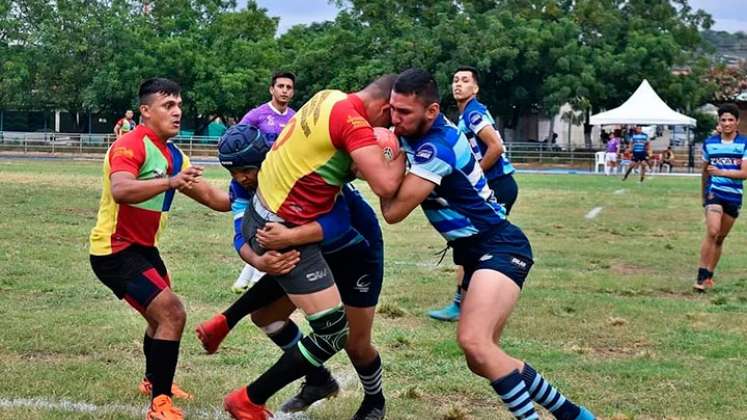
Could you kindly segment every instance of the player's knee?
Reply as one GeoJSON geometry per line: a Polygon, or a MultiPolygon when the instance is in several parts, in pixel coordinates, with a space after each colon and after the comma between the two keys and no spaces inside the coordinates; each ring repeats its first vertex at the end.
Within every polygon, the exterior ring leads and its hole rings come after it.
{"type": "Polygon", "coordinates": [[[375,358],[376,351],[368,338],[359,336],[349,335],[345,347],[346,352],[351,361],[355,364],[361,364],[370,361],[374,356],[375,358]]]}
{"type": "Polygon", "coordinates": [[[321,364],[345,347],[349,332],[348,324],[344,309],[341,304],[336,307],[318,314],[313,314],[308,317],[312,332],[302,340],[299,344],[305,357],[314,364],[321,364]]]}
{"type": "MultiPolygon", "coordinates": [[[[710,240],[717,242],[719,239],[720,233],[720,229],[716,228],[711,228],[710,226],[707,230],[707,234],[710,240]]],[[[723,242],[723,239],[720,240],[723,242]]]]}
{"type": "Polygon", "coordinates": [[[458,337],[458,344],[465,354],[469,364],[470,359],[479,359],[486,348],[490,343],[490,340],[483,337],[482,335],[470,330],[464,330],[459,332],[458,337]]]}
{"type": "Polygon", "coordinates": [[[714,240],[717,246],[722,246],[724,242],[726,236],[721,234],[717,234],[714,240]]]}

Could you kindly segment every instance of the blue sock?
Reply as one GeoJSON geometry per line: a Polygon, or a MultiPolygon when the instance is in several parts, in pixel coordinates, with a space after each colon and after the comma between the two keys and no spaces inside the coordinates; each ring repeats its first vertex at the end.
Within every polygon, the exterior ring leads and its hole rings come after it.
{"type": "Polygon", "coordinates": [[[532,368],[532,366],[525,362],[524,368],[522,372],[522,376],[527,387],[530,398],[547,409],[559,420],[574,420],[580,415],[580,408],[570,401],[551,384],[532,368]]]}
{"type": "Polygon", "coordinates": [[[511,374],[493,381],[491,385],[495,391],[500,397],[506,407],[515,418],[525,420],[540,420],[534,409],[533,404],[521,375],[516,369],[511,374]]]}

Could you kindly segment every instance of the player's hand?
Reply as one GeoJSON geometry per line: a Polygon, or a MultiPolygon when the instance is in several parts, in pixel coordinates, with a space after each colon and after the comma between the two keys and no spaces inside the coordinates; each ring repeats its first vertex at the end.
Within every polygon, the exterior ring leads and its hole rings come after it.
{"type": "Polygon", "coordinates": [[[293,245],[291,229],[279,223],[272,222],[268,222],[262,229],[258,229],[256,233],[256,238],[259,244],[266,249],[277,250],[287,248],[293,245]]]}
{"type": "Polygon", "coordinates": [[[293,250],[283,253],[276,251],[267,251],[262,255],[257,257],[254,265],[258,270],[263,271],[270,275],[283,275],[289,273],[297,265],[300,260],[300,252],[296,250],[293,250]]]}
{"type": "Polygon", "coordinates": [[[169,178],[169,189],[176,189],[180,190],[185,189],[190,189],[192,185],[199,182],[203,172],[203,167],[199,166],[190,166],[180,172],[176,175],[169,178]]]}
{"type": "Polygon", "coordinates": [[[721,174],[721,170],[716,167],[712,165],[708,165],[706,169],[710,176],[720,176],[721,174]]]}

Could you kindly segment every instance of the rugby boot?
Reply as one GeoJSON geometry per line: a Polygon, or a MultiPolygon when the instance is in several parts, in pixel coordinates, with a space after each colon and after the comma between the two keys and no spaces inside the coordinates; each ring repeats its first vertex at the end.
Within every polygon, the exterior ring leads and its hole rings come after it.
{"type": "Polygon", "coordinates": [[[230,331],[226,318],[223,314],[218,314],[209,320],[205,321],[198,325],[195,331],[207,354],[212,354],[217,351],[221,343],[230,331]]]}
{"type": "Polygon", "coordinates": [[[384,420],[386,411],[385,406],[385,402],[383,399],[379,402],[368,401],[365,397],[360,407],[357,411],[352,418],[352,420],[384,420]]]}
{"type": "Polygon", "coordinates": [[[588,409],[582,406],[579,406],[580,410],[579,414],[576,418],[576,420],[595,420],[596,418],[588,409]]]}
{"type": "Polygon", "coordinates": [[[150,406],[146,415],[146,420],[183,420],[184,416],[181,410],[173,406],[171,398],[165,395],[159,395],[152,401],[150,406]]]}
{"type": "Polygon", "coordinates": [[[240,420],[264,420],[271,419],[273,416],[271,412],[263,405],[256,404],[251,401],[248,396],[246,387],[241,387],[228,394],[224,399],[224,408],[230,415],[233,419],[240,420]]]}
{"type": "MultiPolygon", "coordinates": [[[[192,400],[193,396],[180,388],[177,384],[172,384],[171,391],[173,397],[179,399],[192,400]]],[[[139,392],[144,395],[150,396],[152,392],[152,385],[150,381],[145,377],[138,386],[139,392]]]]}
{"type": "Polygon", "coordinates": [[[319,385],[312,385],[304,380],[298,393],[283,403],[279,410],[280,412],[289,413],[297,412],[305,410],[314,403],[320,400],[335,397],[339,392],[339,385],[333,377],[330,375],[328,381],[319,385]]]}
{"type": "Polygon", "coordinates": [[[458,321],[460,316],[460,306],[459,306],[453,302],[441,309],[429,311],[428,314],[431,318],[442,321],[458,321]]]}

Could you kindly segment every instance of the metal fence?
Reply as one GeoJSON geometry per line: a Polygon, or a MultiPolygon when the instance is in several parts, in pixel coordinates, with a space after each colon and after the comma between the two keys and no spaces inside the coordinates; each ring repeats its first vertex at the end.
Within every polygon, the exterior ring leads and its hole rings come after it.
{"type": "MultiPolygon", "coordinates": [[[[0,151],[20,153],[47,153],[60,154],[103,155],[115,139],[114,134],[91,134],[36,132],[0,132],[0,151]]],[[[506,156],[514,163],[544,166],[564,166],[585,170],[589,169],[594,170],[596,165],[596,150],[580,149],[565,150],[556,145],[537,142],[505,142],[506,156]]],[[[178,144],[182,150],[190,156],[208,157],[215,156],[218,137],[196,136],[177,136],[171,140],[178,144]]],[[[688,147],[675,148],[678,171],[687,170],[688,158],[688,147]]],[[[697,166],[700,161],[700,148],[695,148],[694,162],[697,166]]]]}

